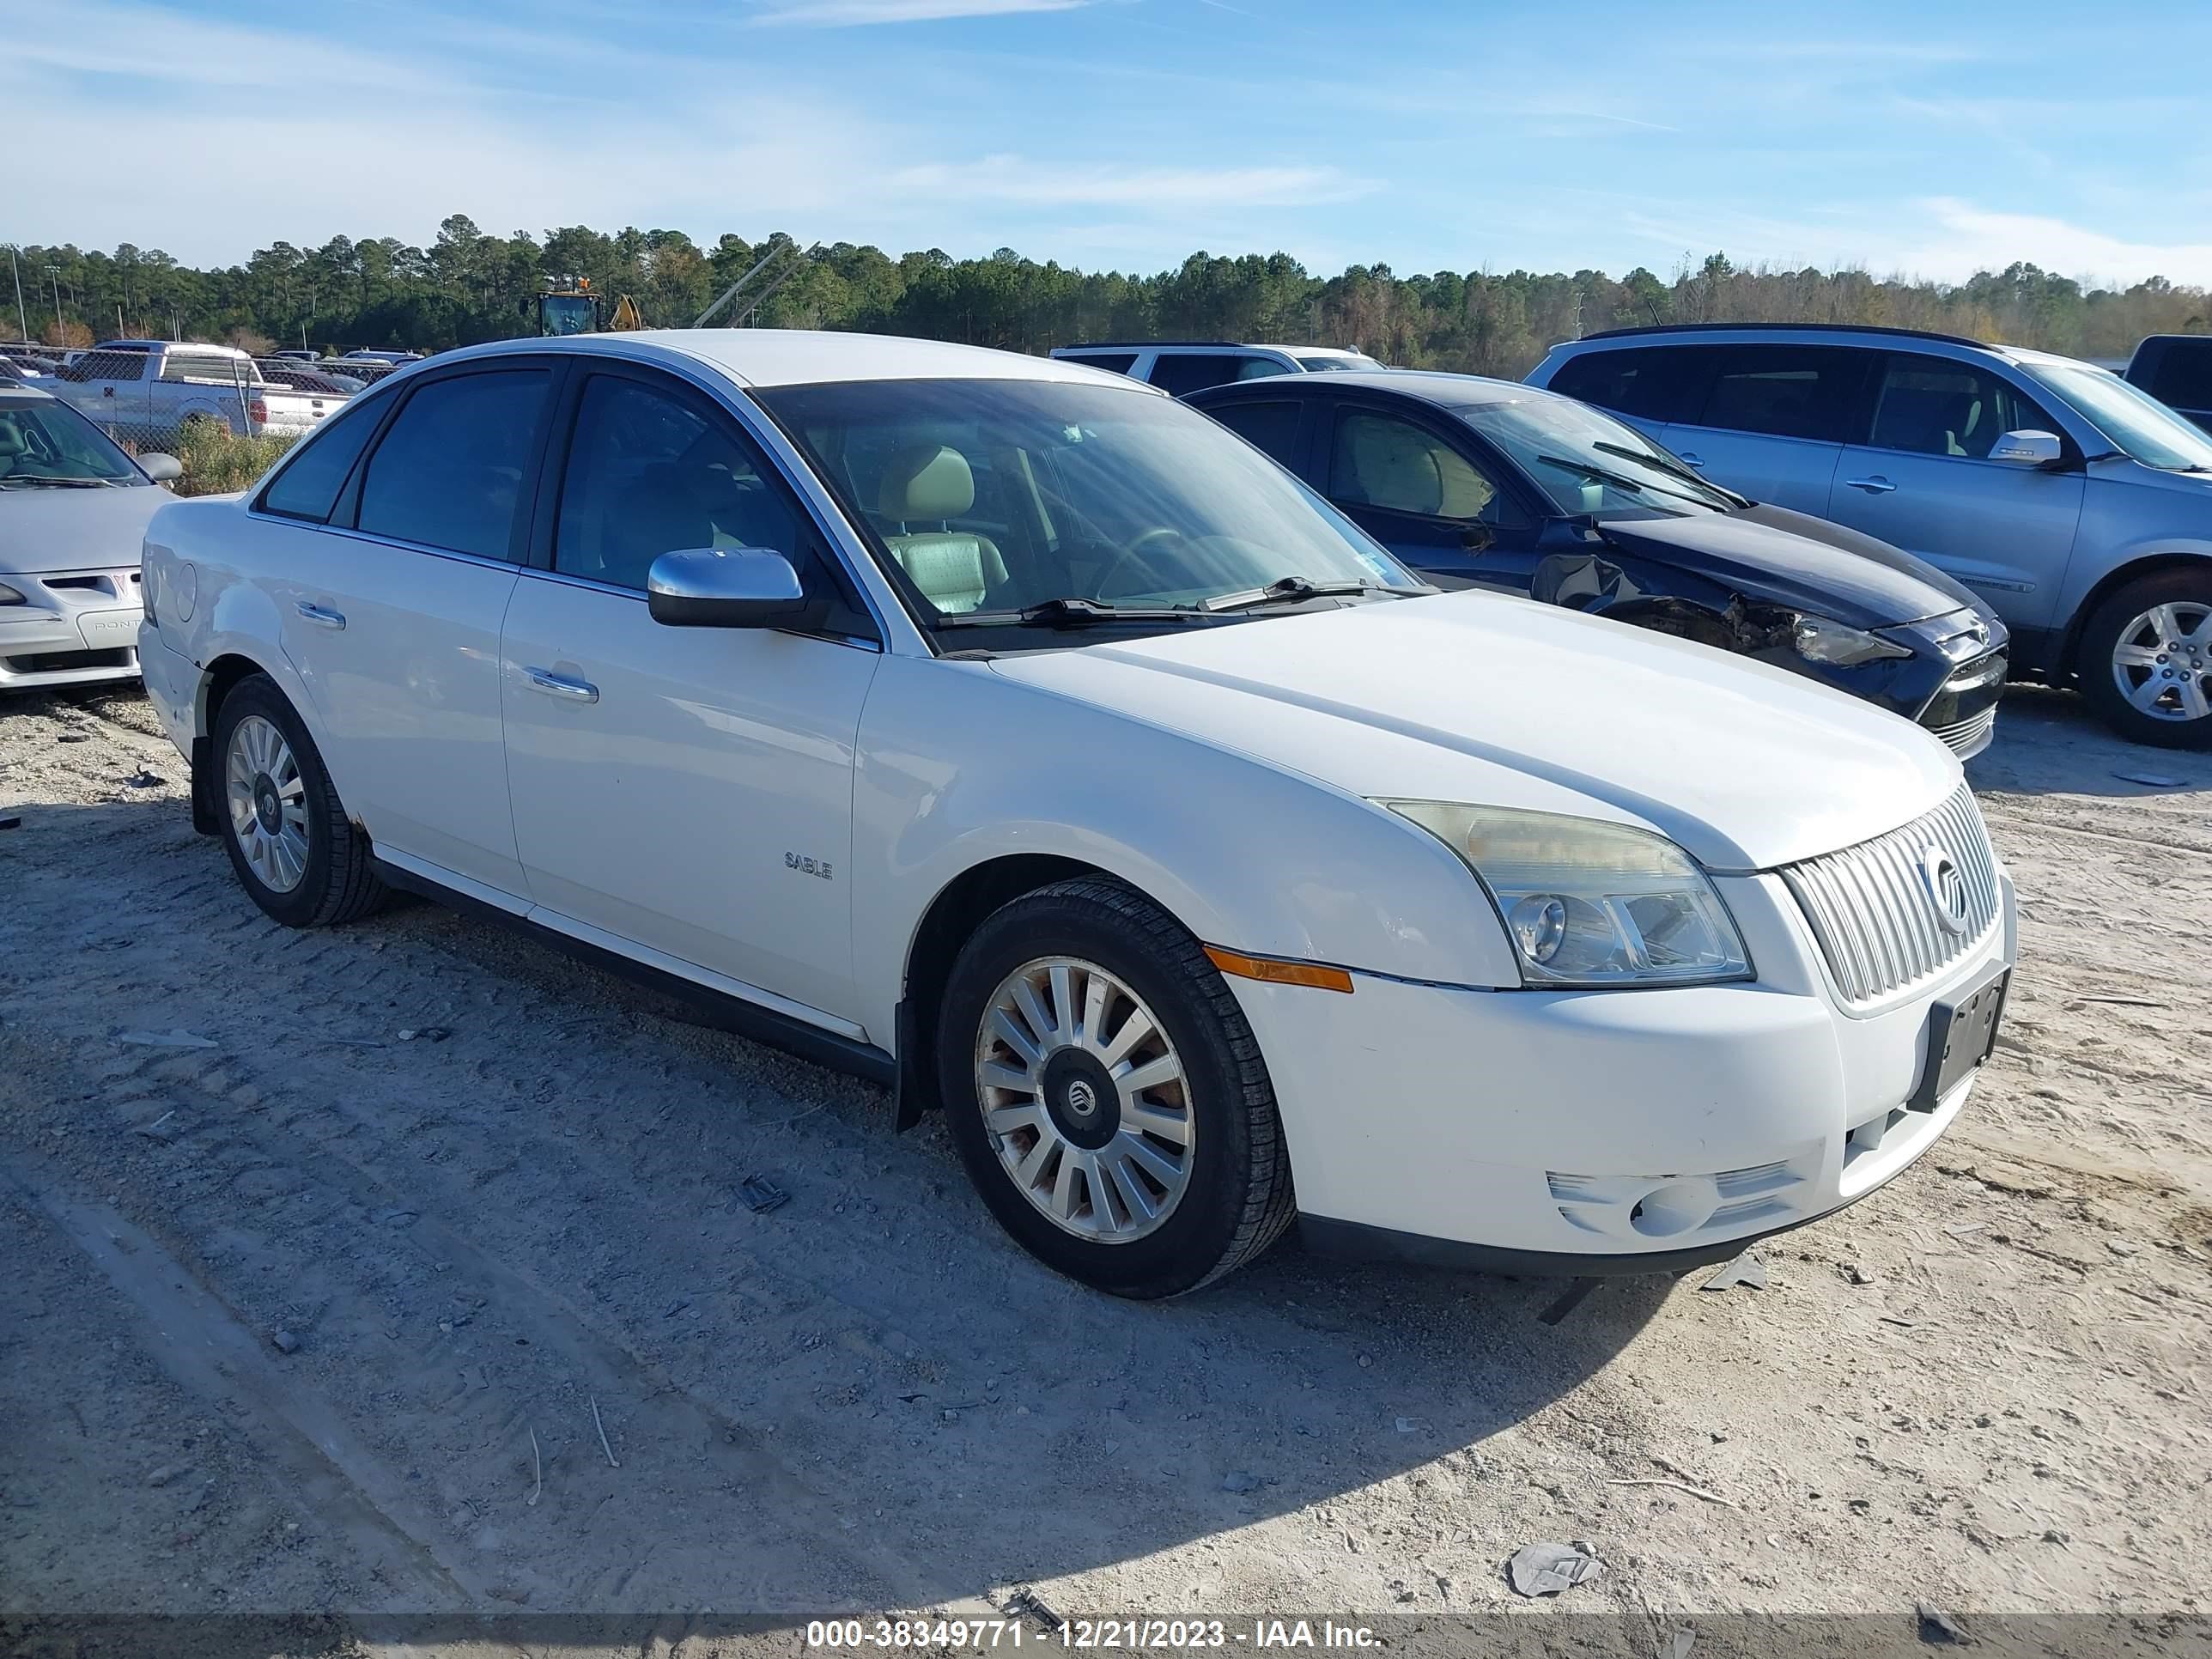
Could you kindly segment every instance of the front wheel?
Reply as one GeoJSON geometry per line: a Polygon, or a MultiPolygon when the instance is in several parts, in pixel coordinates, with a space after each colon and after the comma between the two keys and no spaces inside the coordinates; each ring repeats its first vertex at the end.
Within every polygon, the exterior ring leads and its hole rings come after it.
{"type": "Polygon", "coordinates": [[[217,709],[212,736],[226,849],[242,886],[268,915],[288,927],[307,927],[347,922],[368,914],[384,900],[386,890],[376,877],[368,842],[353,826],[306,727],[274,681],[256,673],[237,683],[217,709]]]}
{"type": "Polygon", "coordinates": [[[938,1030],[939,1075],[951,1133],[977,1191],[1008,1233],[1049,1267],[1100,1290],[1144,1299],[1192,1291],[1263,1252],[1289,1224],[1296,1208],[1271,1083],[1243,1012],[1195,938],[1145,896],[1111,878],[1087,878],[1056,884],[1011,902],[988,918],[960,952],[946,986],[938,1030]]]}
{"type": "Polygon", "coordinates": [[[2100,605],[2084,627],[2077,666],[2082,691],[2108,724],[2130,741],[2172,748],[2212,749],[2212,566],[2196,566],[2159,573],[2127,586],[2100,605]]]}

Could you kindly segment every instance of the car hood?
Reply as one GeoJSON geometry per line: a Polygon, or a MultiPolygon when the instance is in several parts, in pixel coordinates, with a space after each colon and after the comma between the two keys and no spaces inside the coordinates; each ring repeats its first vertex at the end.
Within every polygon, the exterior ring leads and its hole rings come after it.
{"type": "Polygon", "coordinates": [[[1495,805],[1607,819],[1657,830],[1716,872],[1770,868],[1869,839],[1927,811],[1959,785],[1960,767],[1943,744],[1905,720],[1788,672],[1605,619],[1505,596],[1469,590],[994,659],[998,673],[1295,770],[1354,795],[1495,805]]]}
{"type": "Polygon", "coordinates": [[[1978,605],[1969,591],[1923,561],[1875,538],[1784,509],[1761,505],[1732,513],[1674,518],[1608,518],[1599,520],[1599,531],[1620,549],[1697,572],[1753,599],[1813,612],[1862,629],[1892,627],[1978,605]]]}
{"type": "Polygon", "coordinates": [[[177,498],[158,485],[138,485],[104,489],[46,488],[0,490],[0,577],[10,573],[33,574],[138,566],[144,529],[155,513],[177,498]]]}

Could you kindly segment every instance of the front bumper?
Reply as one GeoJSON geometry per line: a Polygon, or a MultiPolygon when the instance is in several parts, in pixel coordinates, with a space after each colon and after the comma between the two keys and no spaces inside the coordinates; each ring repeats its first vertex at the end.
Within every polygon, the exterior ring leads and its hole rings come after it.
{"type": "Polygon", "coordinates": [[[1354,994],[1232,980],[1271,1068],[1307,1235],[1325,1249],[1527,1273],[1583,1273],[1677,1271],[1833,1212],[1890,1181],[1942,1137],[1972,1094],[1971,1076],[1926,1114],[1905,1109],[1924,1065],[1930,1005],[2014,958],[2013,889],[2004,881],[2000,917],[1980,942],[1910,997],[1857,1015],[1843,1006],[1812,935],[1780,877],[1764,875],[1718,880],[1759,972],[1753,982],[1676,989],[1570,992],[1479,991],[1356,975],[1354,994]]]}
{"type": "Polygon", "coordinates": [[[24,596],[25,604],[0,606],[0,691],[131,678],[139,672],[136,640],[142,612],[139,570],[129,568],[31,574],[0,574],[0,580],[24,596]]]}

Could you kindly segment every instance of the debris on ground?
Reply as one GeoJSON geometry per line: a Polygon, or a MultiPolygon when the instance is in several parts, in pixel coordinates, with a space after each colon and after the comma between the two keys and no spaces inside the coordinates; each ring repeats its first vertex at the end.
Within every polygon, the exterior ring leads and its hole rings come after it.
{"type": "Polygon", "coordinates": [[[407,1028],[399,1030],[397,1034],[399,1041],[422,1041],[434,1043],[445,1042],[452,1034],[450,1028],[434,1025],[418,1028],[407,1028]]]}
{"type": "Polygon", "coordinates": [[[1942,1611],[1929,1602],[1921,1601],[1917,1607],[1920,1640],[1931,1644],[1964,1644],[1972,1640],[1966,1630],[1942,1611]]]}
{"type": "Polygon", "coordinates": [[[125,781],[131,787],[144,788],[161,787],[167,782],[166,779],[148,769],[142,767],[137,771],[128,775],[125,781]]]}
{"type": "Polygon", "coordinates": [[[1583,1546],[1540,1540],[1524,1546],[1506,1561],[1507,1578],[1512,1590],[1525,1597],[1553,1595],[1600,1577],[1604,1570],[1603,1564],[1583,1546]]]}
{"type": "Polygon", "coordinates": [[[15,814],[0,815],[0,830],[9,830],[19,828],[21,821],[20,815],[15,814]]]}
{"type": "Polygon", "coordinates": [[[165,1465],[153,1470],[147,1477],[146,1483],[149,1487],[159,1488],[167,1486],[190,1471],[185,1465],[165,1465]]]}
{"type": "Polygon", "coordinates": [[[788,1202],[788,1193],[764,1176],[756,1175],[745,1177],[739,1186],[739,1194],[754,1213],[767,1213],[788,1202]]]}
{"type": "Polygon", "coordinates": [[[1701,1291],[1725,1291],[1739,1285],[1760,1291],[1768,1288],[1768,1279],[1763,1261],[1755,1253],[1747,1250],[1719,1269],[1699,1286],[1701,1291]]]}
{"type": "Polygon", "coordinates": [[[1549,1326],[1557,1326],[1580,1305],[1599,1282],[1596,1278],[1585,1276],[1574,1279],[1562,1294],[1539,1316],[1540,1322],[1549,1326]]]}
{"type": "Polygon", "coordinates": [[[148,1047],[202,1049],[212,1049],[218,1046],[215,1042],[179,1028],[167,1032],[131,1030],[121,1032],[116,1039],[125,1045],[148,1047]]]}
{"type": "Polygon", "coordinates": [[[271,1346],[283,1354],[289,1355],[297,1352],[301,1346],[301,1340],[289,1329],[277,1329],[271,1334],[269,1340],[271,1346]]]}
{"type": "Polygon", "coordinates": [[[2115,778],[2153,787],[2184,787],[2183,780],[2160,774],[2142,772],[2115,771],[2112,775],[2115,778]]]}
{"type": "Polygon", "coordinates": [[[1224,1476],[1221,1484],[1224,1491],[1234,1493],[1244,1493],[1258,1489],[1263,1483],[1259,1478],[1246,1471],[1233,1471],[1224,1476]]]}

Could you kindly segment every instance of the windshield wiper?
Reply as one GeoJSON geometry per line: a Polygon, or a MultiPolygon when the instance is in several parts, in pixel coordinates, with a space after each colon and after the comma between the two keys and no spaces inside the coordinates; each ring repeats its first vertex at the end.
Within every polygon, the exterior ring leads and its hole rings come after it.
{"type": "Polygon", "coordinates": [[[1600,439],[1593,441],[1592,447],[1601,452],[1634,461],[1715,493],[1740,507],[1747,507],[1753,504],[1748,499],[1715,483],[1686,465],[1655,453],[1636,451],[1600,439]]]}
{"type": "Polygon", "coordinates": [[[11,474],[0,477],[0,484],[26,483],[70,488],[105,488],[111,481],[99,478],[28,474],[11,474]]]}
{"type": "Polygon", "coordinates": [[[1382,584],[1360,580],[1316,581],[1292,574],[1261,587],[1214,596],[1201,602],[1201,609],[1209,612],[1276,604],[1300,603],[1315,598],[1381,592],[1411,592],[1389,588],[1382,584]]]}
{"type": "Polygon", "coordinates": [[[1204,613],[1191,606],[1157,607],[1123,606],[1103,600],[1073,596],[1055,598],[1015,610],[979,611],[940,616],[931,623],[932,629],[1021,625],[1059,629],[1129,623],[1187,623],[1203,618],[1204,613]]]}

